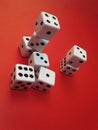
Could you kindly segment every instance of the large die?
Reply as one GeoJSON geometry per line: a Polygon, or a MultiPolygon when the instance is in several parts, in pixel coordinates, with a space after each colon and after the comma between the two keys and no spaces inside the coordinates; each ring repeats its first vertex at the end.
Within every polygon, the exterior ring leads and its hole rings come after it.
{"type": "Polygon", "coordinates": [[[66,64],[66,58],[65,58],[61,60],[60,65],[60,71],[64,73],[64,74],[71,75],[75,73],[80,69],[78,68],[76,68],[68,64],[66,64]]]}
{"type": "Polygon", "coordinates": [[[87,61],[87,55],[86,51],[82,48],[76,45],[74,45],[68,52],[66,56],[66,60],[67,64],[68,64],[74,67],[78,67],[83,63],[87,61]]]}
{"type": "Polygon", "coordinates": [[[56,78],[55,72],[47,68],[41,67],[40,68],[36,73],[36,80],[34,86],[33,84],[33,88],[37,89],[38,90],[43,92],[47,92],[49,89],[55,85],[55,76],[56,78]]]}
{"type": "Polygon", "coordinates": [[[59,30],[60,28],[59,22],[57,17],[53,15],[46,12],[41,12],[37,20],[36,19],[35,28],[37,36],[42,37],[42,38],[50,40],[59,30]]]}
{"type": "Polygon", "coordinates": [[[47,45],[49,41],[50,40],[42,39],[44,38],[39,38],[36,34],[36,32],[34,32],[31,38],[28,43],[29,46],[33,49],[39,52],[42,52],[43,50],[47,45]]]}
{"type": "Polygon", "coordinates": [[[28,61],[28,65],[34,66],[35,71],[36,70],[40,68],[42,66],[47,68],[48,66],[49,68],[49,64],[48,55],[46,53],[34,52],[33,52],[29,58],[28,61]]]}
{"type": "Polygon", "coordinates": [[[31,37],[27,36],[23,36],[21,41],[19,45],[19,49],[22,56],[23,57],[29,57],[33,51],[33,49],[32,48],[28,46],[28,43],[31,37]]]}
{"type": "Polygon", "coordinates": [[[12,89],[29,89],[31,86],[32,88],[32,86],[35,81],[35,76],[34,67],[21,64],[16,64],[12,73],[11,74],[11,80],[10,84],[12,89]]]}

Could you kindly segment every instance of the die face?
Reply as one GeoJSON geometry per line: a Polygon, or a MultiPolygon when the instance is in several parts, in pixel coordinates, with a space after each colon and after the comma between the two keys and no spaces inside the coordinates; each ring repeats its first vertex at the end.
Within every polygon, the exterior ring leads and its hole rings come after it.
{"type": "Polygon", "coordinates": [[[28,82],[29,83],[25,82],[12,80],[13,82],[11,86],[12,89],[17,89],[21,90],[22,89],[26,90],[32,87],[32,83],[28,82]]]}
{"type": "Polygon", "coordinates": [[[73,74],[79,70],[79,68],[76,68],[71,66],[67,64],[66,65],[63,69],[61,69],[62,72],[68,75],[72,75],[73,74]]]}
{"type": "Polygon", "coordinates": [[[16,66],[16,80],[20,81],[18,80],[23,81],[30,82],[34,82],[35,80],[34,68],[31,66],[24,65],[18,64],[16,66]]]}
{"type": "Polygon", "coordinates": [[[35,52],[33,52],[28,61],[28,64],[35,67],[35,69],[40,67],[42,67],[40,66],[49,67],[49,62],[47,54],[43,53],[35,52]]]}
{"type": "Polygon", "coordinates": [[[60,63],[60,71],[68,75],[72,75],[73,74],[79,70],[79,68],[76,68],[68,64],[66,64],[66,60],[64,58],[60,63]]]}
{"type": "Polygon", "coordinates": [[[60,71],[64,72],[63,71],[66,65],[66,62],[63,58],[60,62],[60,71]]]}
{"type": "Polygon", "coordinates": [[[39,52],[42,52],[45,47],[46,47],[49,41],[50,40],[48,40],[41,38],[40,38],[36,36],[36,32],[34,32],[29,42],[28,43],[29,46],[33,49],[39,52]]]}
{"type": "Polygon", "coordinates": [[[39,91],[44,92],[48,92],[51,88],[52,86],[48,84],[38,81],[37,80],[33,86],[33,88],[39,91]]]}
{"type": "Polygon", "coordinates": [[[43,82],[51,86],[54,86],[55,82],[55,72],[49,69],[42,67],[41,66],[38,77],[38,81],[43,82]]]}
{"type": "Polygon", "coordinates": [[[11,83],[11,88],[16,89],[26,89],[30,88],[35,81],[34,67],[33,69],[33,67],[20,64],[16,64],[16,65],[11,75],[11,81],[10,85],[11,83]]]}
{"type": "Polygon", "coordinates": [[[26,90],[30,88],[31,86],[32,88],[32,83],[28,82],[20,81],[21,80],[16,80],[15,70],[14,72],[13,70],[13,73],[11,75],[11,80],[10,84],[12,89],[24,90],[22,89],[26,90]]]}
{"type": "Polygon", "coordinates": [[[87,58],[87,55],[85,50],[80,47],[76,45],[74,45],[68,52],[66,56],[66,59],[67,63],[74,67],[79,67],[82,63],[86,62],[87,58]]]}
{"type": "Polygon", "coordinates": [[[53,15],[46,12],[41,12],[41,13],[38,18],[35,25],[36,32],[38,36],[49,40],[57,33],[60,28],[59,22],[56,16],[53,15]]]}
{"type": "Polygon", "coordinates": [[[20,45],[19,43],[19,48],[20,52],[23,57],[29,57],[32,52],[33,52],[32,48],[28,46],[28,41],[29,43],[30,37],[28,36],[24,36],[22,39],[20,45]]]}

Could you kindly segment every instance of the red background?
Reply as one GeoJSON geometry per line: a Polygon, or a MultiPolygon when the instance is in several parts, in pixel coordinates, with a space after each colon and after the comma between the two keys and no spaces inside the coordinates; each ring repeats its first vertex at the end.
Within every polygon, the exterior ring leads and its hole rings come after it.
{"type": "Polygon", "coordinates": [[[0,0],[0,130],[98,130],[98,0],[36,0],[0,0]],[[13,67],[17,63],[27,64],[28,59],[22,58],[19,52],[18,46],[23,35],[27,35],[31,36],[34,31],[34,24],[36,19],[41,11],[45,11],[55,15],[58,17],[61,26],[61,30],[57,34],[50,42],[44,51],[48,54],[50,62],[50,68],[56,72],[56,82],[55,86],[51,89],[49,93],[42,93],[32,89],[29,91],[15,91],[11,90],[9,85],[10,79],[10,75],[13,67]],[[60,73],[59,68],[59,64],[60,60],[64,57],[66,53],[75,43],[86,50],[88,55],[88,59],[86,63],[83,64],[78,72],[74,76],[69,77],[60,73]]]}

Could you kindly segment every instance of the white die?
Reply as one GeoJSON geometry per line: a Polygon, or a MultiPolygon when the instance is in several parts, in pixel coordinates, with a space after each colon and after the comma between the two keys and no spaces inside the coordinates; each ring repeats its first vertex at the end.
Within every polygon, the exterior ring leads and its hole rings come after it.
{"type": "Polygon", "coordinates": [[[42,67],[39,69],[40,70],[36,72],[36,80],[34,86],[33,84],[33,88],[37,89],[38,90],[43,92],[47,92],[49,89],[55,85],[55,76],[56,78],[55,72],[47,68],[42,67]]]}
{"type": "Polygon", "coordinates": [[[23,57],[29,57],[32,52],[33,52],[32,48],[28,46],[28,43],[31,37],[27,36],[23,36],[21,41],[19,45],[19,49],[22,56],[23,57]]]}
{"type": "Polygon", "coordinates": [[[73,74],[79,70],[79,68],[76,68],[68,64],[66,64],[66,59],[65,57],[62,61],[61,59],[60,66],[60,71],[68,75],[72,75],[73,74]]]}
{"type": "Polygon", "coordinates": [[[33,52],[29,58],[28,61],[28,65],[34,66],[35,71],[36,70],[40,68],[41,66],[45,67],[49,67],[49,62],[48,57],[46,53],[34,52],[33,52]]]}
{"type": "Polygon", "coordinates": [[[12,73],[11,74],[11,80],[10,84],[12,89],[27,89],[31,87],[35,81],[35,78],[34,67],[21,64],[16,64],[12,73]]]}
{"type": "Polygon", "coordinates": [[[41,12],[37,20],[36,19],[35,28],[37,36],[42,37],[42,38],[50,40],[59,30],[60,28],[59,22],[57,17],[53,15],[46,12],[41,12]]]}
{"type": "Polygon", "coordinates": [[[66,60],[67,64],[68,64],[74,67],[78,67],[83,63],[87,61],[87,55],[86,51],[82,48],[76,45],[74,45],[68,52],[66,56],[66,60]]]}
{"type": "Polygon", "coordinates": [[[44,48],[45,48],[49,41],[49,40],[44,39],[42,38],[38,38],[40,37],[36,36],[36,32],[34,32],[31,38],[28,43],[29,46],[33,49],[39,52],[42,52],[44,48]]]}

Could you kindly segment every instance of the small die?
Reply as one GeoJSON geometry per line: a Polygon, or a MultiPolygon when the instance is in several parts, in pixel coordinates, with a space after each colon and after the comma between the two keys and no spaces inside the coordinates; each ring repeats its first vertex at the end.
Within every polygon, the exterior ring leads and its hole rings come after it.
{"type": "Polygon", "coordinates": [[[33,88],[37,89],[38,90],[43,92],[47,92],[49,89],[55,85],[55,72],[47,68],[41,67],[40,68],[36,73],[36,77],[35,84],[34,83],[33,88]]]}
{"type": "Polygon", "coordinates": [[[39,52],[42,52],[43,50],[47,45],[49,41],[49,40],[44,39],[42,38],[38,38],[40,37],[36,36],[36,32],[34,32],[31,38],[28,43],[29,46],[33,49],[39,52]]]}
{"type": "Polygon", "coordinates": [[[68,75],[72,75],[73,74],[79,70],[79,68],[76,68],[68,64],[66,64],[66,59],[65,57],[62,61],[61,59],[60,66],[60,71],[68,75]]]}
{"type": "Polygon", "coordinates": [[[27,36],[23,36],[20,44],[19,45],[19,49],[22,56],[23,57],[29,57],[32,52],[33,52],[32,48],[28,46],[28,43],[31,37],[27,36]]]}
{"type": "Polygon", "coordinates": [[[32,86],[35,81],[35,77],[34,68],[31,66],[29,66],[21,64],[16,64],[12,73],[11,74],[11,80],[10,84],[12,89],[28,89],[32,86]]]}
{"type": "Polygon", "coordinates": [[[85,50],[80,47],[76,45],[74,45],[68,52],[66,56],[66,60],[67,64],[68,64],[74,67],[78,67],[83,63],[87,61],[87,54],[85,50]]]}
{"type": "Polygon", "coordinates": [[[37,36],[41,37],[45,39],[49,40],[59,31],[60,27],[59,22],[57,17],[53,15],[46,12],[41,12],[37,20],[36,19],[35,28],[37,36]]]}
{"type": "Polygon", "coordinates": [[[29,58],[28,61],[28,65],[34,66],[35,71],[36,70],[40,68],[42,66],[47,68],[48,66],[49,68],[49,62],[48,57],[46,53],[34,52],[33,52],[29,58]]]}

